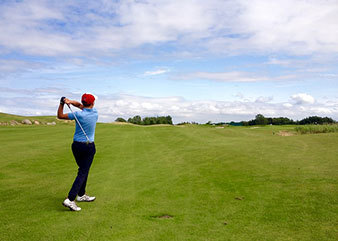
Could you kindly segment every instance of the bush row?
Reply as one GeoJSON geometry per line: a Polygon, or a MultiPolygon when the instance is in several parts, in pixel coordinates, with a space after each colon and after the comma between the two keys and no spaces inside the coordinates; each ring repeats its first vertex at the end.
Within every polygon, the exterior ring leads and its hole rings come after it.
{"type": "Polygon", "coordinates": [[[309,125],[299,126],[295,127],[295,129],[298,133],[303,134],[308,134],[313,133],[311,134],[319,133],[323,133],[338,132],[338,124],[330,124],[332,125],[326,124],[328,125],[309,125]]]}
{"type": "Polygon", "coordinates": [[[305,125],[312,124],[319,125],[328,124],[332,124],[337,123],[331,118],[327,117],[311,116],[303,119],[299,121],[295,121],[286,117],[276,117],[278,118],[265,117],[261,114],[257,114],[255,118],[249,121],[234,122],[226,123],[230,125],[240,126],[244,126],[263,125],[305,125]]]}
{"type": "Polygon", "coordinates": [[[138,115],[131,118],[127,118],[129,119],[127,121],[123,118],[120,117],[115,120],[117,122],[128,122],[134,124],[141,125],[145,125],[164,124],[168,124],[172,125],[172,117],[170,116],[166,116],[148,117],[144,117],[143,119],[138,115]]]}

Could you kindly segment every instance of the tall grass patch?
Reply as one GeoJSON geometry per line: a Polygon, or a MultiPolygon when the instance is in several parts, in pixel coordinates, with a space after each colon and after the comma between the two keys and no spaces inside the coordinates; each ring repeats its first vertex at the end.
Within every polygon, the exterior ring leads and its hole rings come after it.
{"type": "Polygon", "coordinates": [[[338,124],[329,125],[329,124],[327,125],[311,125],[299,126],[295,127],[295,129],[298,133],[303,134],[310,134],[323,133],[327,133],[338,132],[338,124]]]}

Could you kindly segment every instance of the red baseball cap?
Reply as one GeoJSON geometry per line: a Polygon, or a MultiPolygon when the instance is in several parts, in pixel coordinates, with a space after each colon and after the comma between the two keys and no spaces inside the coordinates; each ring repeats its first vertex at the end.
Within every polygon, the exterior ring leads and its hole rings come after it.
{"type": "Polygon", "coordinates": [[[84,105],[90,105],[94,103],[95,99],[95,97],[91,94],[84,93],[82,96],[82,99],[81,100],[84,105]]]}

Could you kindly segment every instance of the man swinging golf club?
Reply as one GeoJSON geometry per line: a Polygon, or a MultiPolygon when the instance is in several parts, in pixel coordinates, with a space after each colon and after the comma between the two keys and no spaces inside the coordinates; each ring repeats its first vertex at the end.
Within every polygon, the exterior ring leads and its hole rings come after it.
{"type": "Polygon", "coordinates": [[[98,113],[94,106],[95,96],[86,93],[82,95],[82,104],[74,100],[70,100],[64,97],[61,98],[57,114],[58,119],[67,119],[76,121],[76,126],[72,146],[72,151],[78,166],[78,172],[74,182],[70,190],[67,198],[63,201],[63,205],[73,211],[79,211],[82,209],[75,204],[75,197],[78,202],[90,202],[95,200],[95,197],[91,197],[86,194],[85,191],[89,170],[96,152],[94,141],[95,129],[98,118],[98,113]],[[66,103],[72,113],[63,114],[64,105],[66,103]],[[70,104],[82,110],[83,111],[73,112],[70,106],[70,104]]]}

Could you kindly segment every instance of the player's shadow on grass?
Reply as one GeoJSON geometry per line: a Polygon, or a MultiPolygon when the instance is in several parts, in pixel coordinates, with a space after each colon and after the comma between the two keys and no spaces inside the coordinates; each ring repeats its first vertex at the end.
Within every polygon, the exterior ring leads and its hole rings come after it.
{"type": "Polygon", "coordinates": [[[64,206],[62,205],[64,204],[62,204],[65,199],[65,197],[62,198],[56,197],[53,200],[52,205],[54,206],[54,210],[61,212],[62,212],[66,211],[71,212],[70,209],[64,206]]]}
{"type": "MultiPolygon", "coordinates": [[[[59,212],[74,212],[76,211],[71,211],[70,209],[66,207],[62,204],[65,199],[65,197],[62,198],[54,197],[54,200],[53,198],[51,204],[47,204],[49,205],[53,205],[54,209],[55,210],[59,212]]],[[[83,202],[81,204],[85,206],[87,204],[83,202]]]]}

